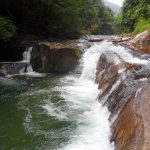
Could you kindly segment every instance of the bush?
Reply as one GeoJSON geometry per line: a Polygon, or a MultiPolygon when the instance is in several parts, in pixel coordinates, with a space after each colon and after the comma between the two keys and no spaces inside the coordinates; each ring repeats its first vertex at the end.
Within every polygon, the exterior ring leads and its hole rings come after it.
{"type": "Polygon", "coordinates": [[[148,29],[150,29],[150,19],[139,19],[138,23],[136,24],[134,32],[137,34],[142,32],[148,29]]]}
{"type": "Polygon", "coordinates": [[[0,17],[0,40],[4,41],[8,41],[14,37],[16,33],[16,27],[13,21],[10,20],[4,17],[0,17]]]}

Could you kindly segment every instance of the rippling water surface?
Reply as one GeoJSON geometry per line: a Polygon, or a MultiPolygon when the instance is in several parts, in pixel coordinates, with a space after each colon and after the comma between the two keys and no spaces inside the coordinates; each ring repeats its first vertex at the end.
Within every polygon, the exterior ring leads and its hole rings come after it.
{"type": "MultiPolygon", "coordinates": [[[[36,73],[34,77],[34,72],[27,74],[15,76],[7,78],[0,78],[0,150],[113,150],[114,148],[113,143],[111,144],[109,139],[111,134],[110,127],[110,123],[108,119],[110,115],[106,107],[102,107],[102,104],[98,102],[97,97],[100,92],[97,87],[98,87],[95,81],[96,65],[101,54],[104,53],[115,53],[125,61],[134,64],[149,65],[147,60],[138,57],[121,47],[117,47],[107,42],[101,42],[103,43],[94,45],[86,51],[81,60],[77,70],[66,75],[53,75],[41,76],[36,73]]],[[[118,63],[119,59],[114,61],[118,63]]]]}

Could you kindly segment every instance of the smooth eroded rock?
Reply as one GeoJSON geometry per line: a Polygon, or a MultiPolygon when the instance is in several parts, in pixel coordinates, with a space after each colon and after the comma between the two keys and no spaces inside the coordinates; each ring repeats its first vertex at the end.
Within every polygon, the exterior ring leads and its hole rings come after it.
{"type": "Polygon", "coordinates": [[[139,49],[143,51],[144,52],[148,52],[149,54],[150,50],[150,29],[148,30],[147,30],[139,34],[133,39],[129,42],[134,46],[134,47],[139,49]]]}
{"type": "Polygon", "coordinates": [[[71,70],[75,68],[76,64],[77,64],[81,54],[81,52],[77,45],[78,42],[74,40],[70,41],[58,42],[43,42],[39,43],[36,47],[33,47],[31,58],[31,62],[33,70],[37,72],[44,73],[64,73],[71,70]]]}
{"type": "Polygon", "coordinates": [[[136,92],[129,97],[127,102],[114,123],[112,129],[113,133],[112,140],[116,142],[115,143],[116,150],[149,150],[150,146],[150,99],[150,80],[144,83],[146,84],[143,86],[138,88],[136,92]]]}
{"type": "Polygon", "coordinates": [[[115,145],[115,150],[149,150],[150,146],[150,118],[149,120],[150,112],[150,78],[149,80],[150,74],[149,69],[147,70],[141,65],[134,64],[130,64],[124,61],[115,53],[110,53],[108,52],[101,55],[98,62],[97,67],[96,80],[101,90],[101,92],[99,96],[99,100],[103,102],[103,104],[107,106],[111,114],[109,119],[112,121],[114,120],[112,127],[112,134],[111,141],[113,141],[115,145]],[[117,60],[117,62],[112,60],[117,60]]]}

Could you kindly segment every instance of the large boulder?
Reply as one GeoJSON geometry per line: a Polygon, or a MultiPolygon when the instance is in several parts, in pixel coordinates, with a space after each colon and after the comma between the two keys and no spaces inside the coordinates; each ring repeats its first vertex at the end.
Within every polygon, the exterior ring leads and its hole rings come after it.
{"type": "Polygon", "coordinates": [[[113,125],[112,129],[113,133],[112,140],[116,142],[115,143],[116,150],[149,150],[150,148],[150,117],[149,119],[150,113],[150,80],[143,86],[138,88],[137,91],[131,94],[130,93],[130,97],[128,97],[127,101],[119,115],[113,125]]]}
{"type": "Polygon", "coordinates": [[[80,57],[81,53],[80,49],[77,46],[78,41],[72,40],[73,41],[55,42],[42,42],[37,45],[38,46],[33,47],[32,53],[31,56],[31,64],[34,71],[41,73],[64,73],[73,69],[74,69],[80,57]]]}
{"type": "Polygon", "coordinates": [[[137,65],[130,64],[126,62],[125,62],[115,53],[111,53],[107,52],[107,54],[102,54],[99,59],[97,66],[96,79],[97,84],[98,82],[98,88],[102,90],[101,96],[100,94],[98,99],[103,100],[104,97],[109,94],[113,86],[120,80],[123,78],[121,74],[123,71],[125,75],[126,74],[130,72],[132,75],[132,72],[140,70],[141,67],[137,65]],[[115,60],[118,60],[118,63],[115,62],[115,60]]]}
{"type": "Polygon", "coordinates": [[[150,146],[150,118],[149,120],[150,112],[150,71],[139,65],[130,64],[121,60],[117,54],[113,53],[109,54],[108,52],[101,55],[97,65],[96,81],[98,84],[101,91],[99,96],[99,100],[102,101],[103,105],[106,105],[111,113],[109,120],[112,121],[112,134],[111,141],[113,141],[115,145],[115,150],[149,150],[150,146]],[[115,59],[119,59],[118,63],[113,63],[115,59]]]}
{"type": "Polygon", "coordinates": [[[150,29],[148,30],[147,30],[137,35],[135,38],[130,41],[130,42],[134,47],[139,49],[145,52],[148,52],[149,54],[150,50],[150,29]]]}

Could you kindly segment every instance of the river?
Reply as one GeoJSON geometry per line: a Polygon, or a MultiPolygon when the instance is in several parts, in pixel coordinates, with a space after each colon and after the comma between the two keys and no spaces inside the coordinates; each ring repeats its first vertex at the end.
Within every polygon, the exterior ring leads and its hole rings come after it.
{"type": "MultiPolygon", "coordinates": [[[[104,53],[108,54],[110,53],[117,54],[125,61],[133,64],[137,64],[149,66],[149,61],[139,57],[139,56],[131,53],[131,51],[119,46],[115,46],[110,42],[95,43],[91,48],[86,49],[76,70],[67,74],[57,75],[51,74],[45,75],[34,73],[30,67],[28,73],[12,76],[5,78],[0,78],[0,150],[114,150],[114,144],[110,143],[111,129],[111,122],[108,121],[110,114],[106,106],[103,106],[101,102],[99,102],[97,98],[101,91],[102,90],[98,90],[98,86],[95,82],[96,70],[96,66],[100,56],[104,53]]],[[[112,89],[113,91],[117,86],[118,82],[112,89]]],[[[118,63],[119,59],[112,60],[118,63]]],[[[111,56],[110,59],[114,59],[111,56]]]]}
{"type": "Polygon", "coordinates": [[[110,122],[108,121],[109,113],[106,107],[102,107],[102,104],[98,102],[97,97],[100,92],[96,83],[95,82],[96,65],[100,55],[100,50],[95,49],[87,49],[80,61],[80,63],[76,70],[65,75],[54,75],[50,74],[45,76],[39,76],[39,74],[28,73],[0,79],[0,149],[3,150],[113,150],[113,144],[110,144],[110,122]]]}

